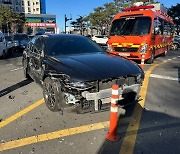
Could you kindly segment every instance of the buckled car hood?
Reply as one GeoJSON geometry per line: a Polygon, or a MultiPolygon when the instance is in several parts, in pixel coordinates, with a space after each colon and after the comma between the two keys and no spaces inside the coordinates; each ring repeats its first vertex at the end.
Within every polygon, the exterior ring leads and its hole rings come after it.
{"type": "Polygon", "coordinates": [[[56,70],[56,72],[61,72],[69,76],[70,76],[71,80],[80,81],[91,81],[95,80],[111,78],[116,77],[132,75],[136,75],[144,72],[134,63],[118,56],[111,56],[107,54],[99,53],[94,53],[92,54],[71,55],[69,56],[52,56],[48,58],[49,67],[48,69],[56,70]]]}

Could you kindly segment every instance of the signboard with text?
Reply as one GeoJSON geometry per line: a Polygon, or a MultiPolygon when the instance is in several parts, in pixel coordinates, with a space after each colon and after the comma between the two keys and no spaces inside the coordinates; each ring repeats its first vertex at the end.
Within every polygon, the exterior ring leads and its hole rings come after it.
{"type": "Polygon", "coordinates": [[[56,24],[54,23],[26,23],[27,26],[34,27],[49,27],[56,28],[56,24]]]}

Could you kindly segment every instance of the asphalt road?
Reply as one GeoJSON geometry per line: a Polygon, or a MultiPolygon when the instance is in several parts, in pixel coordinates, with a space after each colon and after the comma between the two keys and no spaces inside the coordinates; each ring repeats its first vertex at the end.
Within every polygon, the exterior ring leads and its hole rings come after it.
{"type": "Polygon", "coordinates": [[[42,99],[42,88],[33,81],[26,80],[23,76],[23,71],[21,61],[22,60],[21,53],[16,53],[12,56],[6,59],[0,59],[0,114],[0,153],[5,154],[17,154],[22,153],[26,154],[30,153],[41,154],[47,154],[51,153],[56,154],[67,154],[71,153],[75,154],[110,153],[116,154],[117,153],[149,153],[171,153],[176,154],[180,153],[180,83],[180,50],[176,51],[169,51],[166,57],[157,57],[154,65],[145,65],[145,72],[157,65],[150,73],[149,79],[147,78],[148,84],[144,83],[147,88],[147,95],[142,93],[142,97],[144,102],[143,106],[140,102],[135,105],[128,106],[125,108],[126,114],[119,117],[118,133],[120,134],[121,138],[118,142],[110,142],[105,139],[105,136],[108,130],[109,111],[97,113],[78,114],[67,111],[54,113],[48,110],[42,99]]]}

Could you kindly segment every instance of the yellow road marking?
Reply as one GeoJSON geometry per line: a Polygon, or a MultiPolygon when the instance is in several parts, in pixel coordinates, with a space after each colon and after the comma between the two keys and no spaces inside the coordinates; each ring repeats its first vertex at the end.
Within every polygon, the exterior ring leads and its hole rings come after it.
{"type": "MultiPolygon", "coordinates": [[[[0,144],[0,151],[8,150],[11,149],[27,145],[35,143],[41,142],[58,138],[63,137],[71,136],[77,134],[88,132],[105,128],[109,127],[109,121],[104,121],[106,122],[102,122],[91,124],[86,125],[78,127],[72,128],[61,130],[54,132],[33,136],[27,138],[23,138],[18,140],[11,141],[0,144]]],[[[129,116],[128,118],[124,118],[119,120],[118,124],[121,125],[126,123],[130,123],[128,122],[132,120],[131,119],[129,116]]]]}
{"type": "Polygon", "coordinates": [[[44,103],[44,99],[42,99],[33,104],[29,106],[17,113],[12,116],[1,122],[0,123],[0,128],[1,128],[7,125],[15,120],[20,117],[32,110],[43,103],[44,103]]]}
{"type": "Polygon", "coordinates": [[[166,62],[161,62],[163,63],[156,64],[149,68],[146,72],[144,81],[140,91],[140,95],[142,99],[135,107],[132,117],[132,119],[129,124],[127,130],[125,137],[124,137],[122,145],[121,144],[120,154],[133,154],[134,147],[136,139],[137,134],[139,127],[140,122],[143,108],[144,108],[145,102],[147,91],[149,80],[150,75],[153,70],[158,66],[165,63],[166,62]]]}

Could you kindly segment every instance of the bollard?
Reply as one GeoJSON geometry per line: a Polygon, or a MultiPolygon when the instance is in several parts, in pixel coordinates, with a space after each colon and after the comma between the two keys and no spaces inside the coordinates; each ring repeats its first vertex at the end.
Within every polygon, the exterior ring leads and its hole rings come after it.
{"type": "Polygon", "coordinates": [[[119,90],[119,86],[117,85],[113,85],[112,88],[111,106],[110,111],[110,126],[109,131],[106,135],[106,139],[110,141],[118,141],[120,139],[120,135],[118,135],[117,131],[118,115],[118,107],[117,102],[119,98],[119,94],[118,96],[119,90]]]}
{"type": "Polygon", "coordinates": [[[144,67],[145,55],[146,54],[142,53],[141,63],[141,67],[144,71],[144,67]]]}

